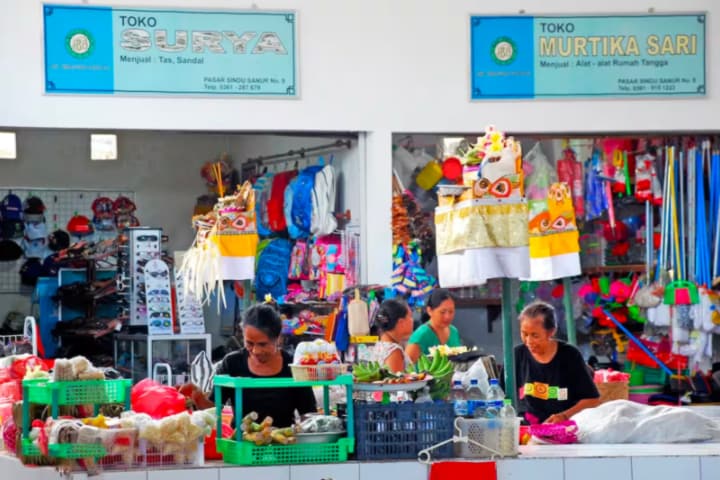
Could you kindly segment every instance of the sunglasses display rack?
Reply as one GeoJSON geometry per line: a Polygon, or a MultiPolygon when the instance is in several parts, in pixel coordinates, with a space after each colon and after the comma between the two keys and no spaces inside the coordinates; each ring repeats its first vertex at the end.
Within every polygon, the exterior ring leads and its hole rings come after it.
{"type": "Polygon", "coordinates": [[[167,264],[163,261],[159,259],[154,259],[147,262],[144,269],[145,282],[144,282],[148,328],[149,335],[166,335],[173,334],[173,322],[172,301],[170,279],[170,272],[167,264]]]}
{"type": "MultiPolygon", "coordinates": [[[[162,228],[135,227],[126,229],[128,245],[128,261],[124,263],[124,277],[130,279],[129,326],[149,326],[149,316],[146,293],[146,279],[145,270],[148,262],[161,258],[162,252],[162,228]]],[[[169,333],[173,332],[171,327],[169,333]]]]}
{"type": "Polygon", "coordinates": [[[182,275],[176,274],[175,281],[175,285],[177,300],[177,319],[180,325],[180,329],[181,333],[205,333],[204,317],[202,304],[193,295],[186,291],[182,275]]]}

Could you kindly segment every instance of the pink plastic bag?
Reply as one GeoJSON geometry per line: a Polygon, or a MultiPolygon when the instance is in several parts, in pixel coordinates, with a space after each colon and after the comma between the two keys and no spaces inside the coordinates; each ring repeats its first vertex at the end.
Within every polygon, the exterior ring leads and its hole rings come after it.
{"type": "Polygon", "coordinates": [[[602,369],[594,372],[594,382],[597,383],[620,382],[624,382],[625,383],[629,382],[630,374],[624,372],[614,371],[611,369],[602,369]]]}
{"type": "Polygon", "coordinates": [[[572,420],[552,424],[536,424],[530,426],[530,432],[532,436],[545,443],[558,444],[568,444],[577,443],[577,434],[578,428],[576,422],[572,420]]]}

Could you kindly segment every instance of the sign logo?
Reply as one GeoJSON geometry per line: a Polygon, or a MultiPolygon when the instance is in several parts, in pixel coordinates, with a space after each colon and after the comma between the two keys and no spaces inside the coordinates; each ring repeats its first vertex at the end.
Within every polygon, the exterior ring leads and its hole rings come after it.
{"type": "Polygon", "coordinates": [[[84,59],[91,55],[94,48],[94,40],[89,31],[82,29],[76,29],[69,32],[65,37],[66,48],[69,54],[78,59],[84,59]]]}
{"type": "Polygon", "coordinates": [[[491,56],[494,62],[500,65],[509,65],[515,60],[517,49],[515,42],[510,37],[499,37],[491,44],[491,56]]]}

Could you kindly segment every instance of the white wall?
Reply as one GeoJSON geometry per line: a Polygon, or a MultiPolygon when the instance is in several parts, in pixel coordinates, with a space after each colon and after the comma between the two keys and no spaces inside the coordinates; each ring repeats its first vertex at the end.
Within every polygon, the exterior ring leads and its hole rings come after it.
{"type": "MultiPolygon", "coordinates": [[[[257,4],[264,9],[295,8],[299,13],[300,100],[272,100],[229,98],[181,98],[44,96],[41,0],[4,0],[0,5],[0,63],[6,70],[0,77],[0,126],[93,127],[146,129],[237,130],[336,130],[372,132],[367,135],[366,211],[375,217],[366,225],[367,253],[379,260],[367,263],[368,282],[388,282],[390,275],[390,184],[391,132],[478,132],[489,122],[511,132],[560,132],[720,130],[719,76],[714,75],[720,52],[712,46],[720,24],[720,3],[709,0],[688,0],[680,6],[676,0],[656,0],[650,3],[609,0],[599,3],[568,0],[483,2],[468,0],[441,1],[433,0],[265,0],[257,4]],[[514,14],[524,8],[528,14],[641,13],[651,6],[658,12],[709,11],[707,30],[708,95],[701,99],[583,100],[469,101],[469,14],[514,14]]],[[[111,5],[201,8],[249,8],[253,3],[228,0],[114,0],[111,5]]],[[[88,0],[67,0],[63,3],[96,3],[88,0]]]]}
{"type": "MultiPolygon", "coordinates": [[[[599,3],[568,0],[483,2],[468,0],[441,1],[433,0],[267,0],[255,2],[262,9],[295,8],[299,13],[299,52],[301,92],[300,100],[257,100],[234,98],[118,98],[99,96],[43,96],[42,0],[3,0],[0,15],[0,31],[6,41],[0,42],[0,59],[7,73],[0,77],[0,90],[6,98],[0,116],[0,125],[228,130],[372,130],[448,132],[477,131],[490,122],[514,132],[699,129],[720,129],[720,117],[713,114],[720,108],[720,77],[712,74],[720,54],[708,40],[709,93],[706,99],[583,101],[572,100],[468,102],[469,14],[515,13],[524,8],[528,14],[551,13],[643,12],[653,6],[657,12],[708,11],[708,33],[710,40],[720,25],[720,4],[711,0],[688,0],[681,5],[675,0],[658,0],[642,3],[612,0],[599,3]],[[672,119],[668,114],[668,105],[672,105],[672,119]]],[[[253,3],[228,0],[130,0],[98,1],[64,0],[65,4],[82,3],[119,6],[220,8],[245,9],[253,3]]]]}

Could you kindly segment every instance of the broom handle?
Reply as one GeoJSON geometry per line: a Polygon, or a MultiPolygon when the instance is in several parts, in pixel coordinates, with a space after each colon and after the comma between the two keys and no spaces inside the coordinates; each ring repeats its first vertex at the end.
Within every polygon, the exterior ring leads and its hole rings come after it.
{"type": "Polygon", "coordinates": [[[697,208],[694,216],[692,213],[691,205],[697,205],[696,201],[698,190],[696,181],[697,161],[702,151],[696,147],[692,147],[688,152],[686,160],[687,168],[687,179],[686,183],[687,199],[686,221],[687,229],[687,242],[686,244],[688,249],[686,263],[688,279],[696,278],[699,265],[696,264],[696,248],[697,230],[699,226],[693,217],[697,217],[697,208]]]}
{"type": "Polygon", "coordinates": [[[680,278],[686,278],[685,264],[686,260],[685,253],[686,253],[685,246],[685,150],[681,148],[678,157],[678,191],[679,196],[677,204],[679,212],[678,221],[678,233],[680,244],[680,278]]]}
{"type": "Polygon", "coordinates": [[[663,185],[661,211],[661,217],[660,221],[661,225],[661,246],[659,254],[658,273],[661,271],[666,270],[666,264],[667,244],[668,240],[667,231],[668,218],[667,213],[669,205],[668,198],[668,166],[668,147],[666,146],[663,151],[664,168],[663,181],[663,185]]]}
{"type": "Polygon", "coordinates": [[[624,332],[628,339],[634,343],[646,354],[664,371],[670,376],[674,375],[673,371],[671,370],[653,353],[621,323],[606,309],[603,309],[603,313],[620,329],[624,332]]]}
{"type": "MultiPolygon", "coordinates": [[[[714,280],[718,275],[718,260],[720,249],[720,212],[713,210],[710,215],[715,215],[715,228],[714,249],[712,275],[714,280]]],[[[716,150],[713,154],[712,171],[711,179],[718,181],[720,181],[720,155],[716,150]]],[[[720,209],[720,185],[712,181],[711,186],[711,190],[714,194],[714,204],[720,209]]]]}

